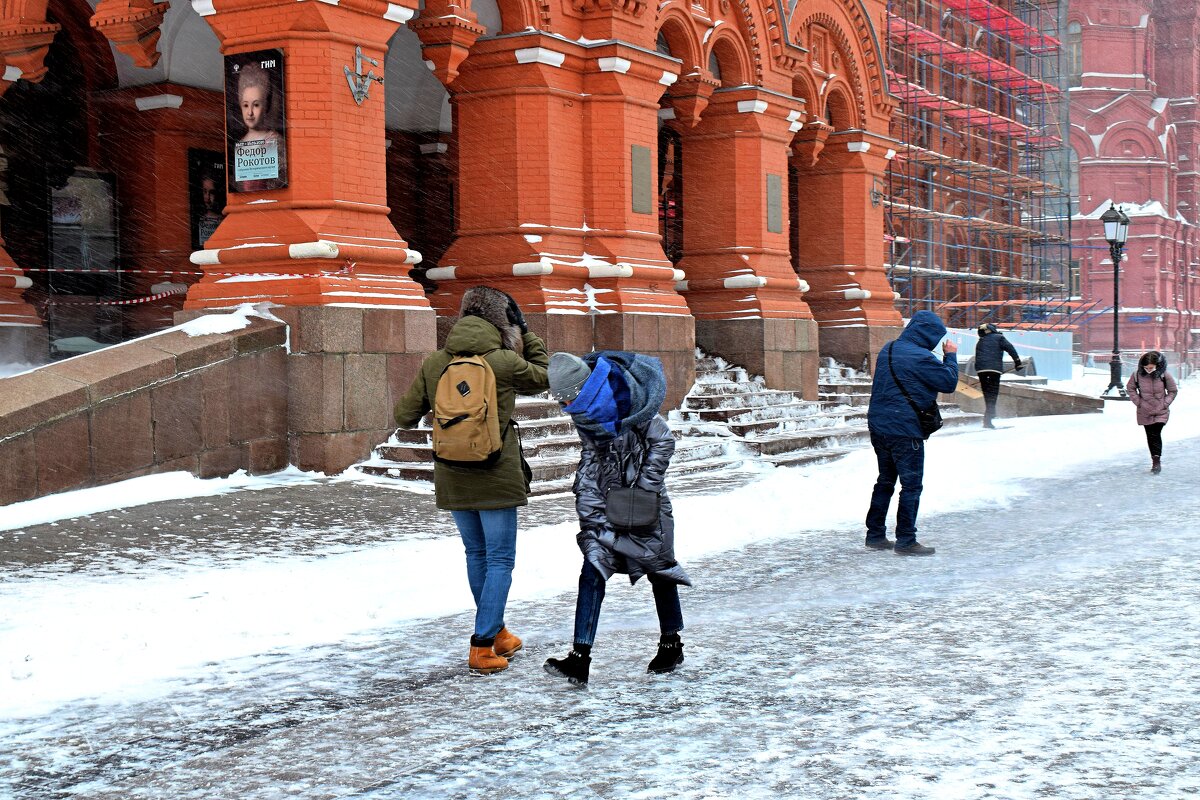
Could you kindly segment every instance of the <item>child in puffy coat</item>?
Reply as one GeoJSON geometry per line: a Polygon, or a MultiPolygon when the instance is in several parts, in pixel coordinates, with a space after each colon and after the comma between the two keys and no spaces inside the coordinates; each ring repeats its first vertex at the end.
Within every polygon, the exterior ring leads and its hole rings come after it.
{"type": "Polygon", "coordinates": [[[582,453],[573,488],[580,525],[577,541],[584,556],[577,599],[573,647],[566,657],[546,660],[545,671],[585,687],[590,673],[590,656],[608,578],[615,573],[628,574],[633,584],[645,574],[652,586],[661,633],[658,652],[647,668],[650,673],[669,673],[684,661],[680,635],[684,626],[677,585],[691,585],[689,578],[675,560],[673,548],[674,523],[671,504],[665,488],[665,474],[676,445],[672,433],[658,411],[665,398],[666,384],[659,358],[612,350],[579,358],[565,352],[552,355],[548,372],[551,393],[571,416],[582,441],[582,453]],[[609,516],[608,496],[611,489],[637,487],[657,496],[658,518],[639,531],[617,530],[609,516]]]}
{"type": "Polygon", "coordinates": [[[1166,357],[1158,351],[1149,351],[1140,358],[1137,369],[1128,379],[1126,389],[1128,396],[1137,408],[1137,424],[1144,427],[1152,462],[1151,474],[1161,473],[1162,431],[1169,418],[1169,407],[1178,394],[1177,382],[1167,371],[1166,357]]]}

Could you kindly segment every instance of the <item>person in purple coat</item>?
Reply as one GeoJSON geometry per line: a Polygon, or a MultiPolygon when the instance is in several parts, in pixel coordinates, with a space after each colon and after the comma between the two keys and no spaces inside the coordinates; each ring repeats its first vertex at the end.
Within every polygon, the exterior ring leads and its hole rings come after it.
{"type": "Polygon", "coordinates": [[[1137,424],[1144,427],[1152,462],[1151,474],[1161,473],[1162,431],[1169,418],[1169,407],[1177,396],[1178,390],[1176,381],[1167,371],[1166,357],[1160,351],[1149,351],[1141,356],[1136,370],[1127,381],[1126,391],[1130,399],[1137,408],[1137,424]]]}

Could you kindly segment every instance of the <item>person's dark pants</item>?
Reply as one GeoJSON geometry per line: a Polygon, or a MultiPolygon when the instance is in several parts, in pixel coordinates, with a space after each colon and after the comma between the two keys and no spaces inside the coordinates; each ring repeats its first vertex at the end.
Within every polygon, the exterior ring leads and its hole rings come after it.
{"type": "Polygon", "coordinates": [[[873,490],[870,507],[866,518],[867,540],[883,540],[886,536],[886,519],[897,478],[901,483],[896,522],[896,547],[901,548],[916,544],[916,523],[920,497],[923,487],[924,441],[920,439],[871,433],[871,440],[878,462],[878,477],[873,490]]]}
{"type": "MultiPolygon", "coordinates": [[[[591,563],[585,560],[580,574],[574,633],[574,642],[591,646],[595,639],[600,612],[606,589],[606,581],[591,563]]],[[[680,632],[684,627],[677,583],[650,573],[648,577],[652,587],[661,633],[665,635],[680,632]]]]}
{"type": "Polygon", "coordinates": [[[978,376],[985,404],[984,425],[990,425],[995,414],[1001,379],[1000,372],[980,372],[978,376]]]}
{"type": "Polygon", "coordinates": [[[1153,423],[1144,426],[1150,455],[1154,458],[1160,458],[1162,451],[1162,433],[1165,423],[1153,423]]]}

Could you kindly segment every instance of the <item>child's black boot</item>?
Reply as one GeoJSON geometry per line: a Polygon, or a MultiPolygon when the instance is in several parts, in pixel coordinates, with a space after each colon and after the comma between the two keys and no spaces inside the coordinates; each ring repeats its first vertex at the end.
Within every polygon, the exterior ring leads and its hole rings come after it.
{"type": "Polygon", "coordinates": [[[678,633],[661,635],[657,653],[648,666],[648,673],[662,674],[673,671],[684,661],[683,644],[678,633]]]}
{"type": "Polygon", "coordinates": [[[550,658],[545,662],[544,669],[549,674],[565,678],[572,684],[577,686],[586,687],[588,683],[590,668],[590,645],[575,643],[572,649],[564,659],[550,658]]]}

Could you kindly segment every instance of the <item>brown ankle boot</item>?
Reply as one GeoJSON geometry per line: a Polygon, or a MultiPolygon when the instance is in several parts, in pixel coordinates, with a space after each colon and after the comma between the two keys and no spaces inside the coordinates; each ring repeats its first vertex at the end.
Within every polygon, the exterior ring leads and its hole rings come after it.
{"type": "Polygon", "coordinates": [[[506,658],[496,655],[492,646],[477,646],[473,644],[470,648],[468,663],[469,669],[473,672],[481,674],[490,674],[505,670],[509,666],[506,658]]]}
{"type": "Polygon", "coordinates": [[[494,644],[494,651],[496,655],[507,659],[511,658],[515,653],[523,648],[523,643],[521,639],[506,628],[502,627],[495,637],[494,644]]]}
{"type": "Polygon", "coordinates": [[[1161,473],[1161,457],[1157,456],[1152,456],[1152,461],[1151,474],[1157,474],[1161,473]]]}

